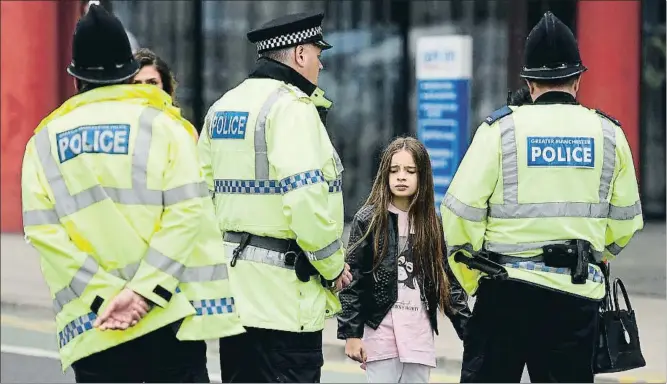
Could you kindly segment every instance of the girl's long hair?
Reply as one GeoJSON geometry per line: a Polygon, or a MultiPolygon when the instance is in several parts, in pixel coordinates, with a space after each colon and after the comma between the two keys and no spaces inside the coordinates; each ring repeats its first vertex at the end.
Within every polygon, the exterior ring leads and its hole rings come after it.
{"type": "Polygon", "coordinates": [[[373,213],[368,229],[358,242],[350,246],[348,253],[352,252],[369,234],[373,232],[373,252],[374,256],[373,271],[377,268],[388,252],[389,236],[389,215],[387,210],[393,196],[389,184],[390,167],[393,155],[402,150],[408,151],[412,156],[417,169],[417,189],[410,203],[409,210],[409,221],[411,228],[414,224],[415,236],[412,246],[413,262],[415,274],[425,282],[432,281],[438,295],[440,307],[443,311],[450,308],[450,285],[444,270],[445,255],[444,254],[443,235],[435,207],[434,188],[431,163],[427,150],[418,140],[410,137],[401,137],[391,142],[383,152],[379,167],[369,196],[364,205],[373,207],[373,213]]]}

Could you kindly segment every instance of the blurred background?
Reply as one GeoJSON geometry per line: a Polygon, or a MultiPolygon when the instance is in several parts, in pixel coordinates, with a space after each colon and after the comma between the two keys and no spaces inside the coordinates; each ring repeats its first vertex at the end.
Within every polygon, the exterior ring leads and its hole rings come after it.
{"type": "MultiPolygon", "coordinates": [[[[464,88],[456,97],[462,115],[451,112],[460,149],[440,147],[434,151],[455,151],[460,158],[483,118],[506,103],[507,92],[523,85],[518,76],[522,63],[525,38],[547,9],[555,13],[577,35],[584,64],[590,69],[583,75],[579,101],[590,108],[597,108],[620,120],[629,142],[639,180],[646,227],[613,264],[612,274],[622,278],[631,294],[642,335],[642,349],[647,362],[646,368],[596,377],[596,382],[666,382],[667,340],[664,324],[667,317],[665,238],[665,141],[666,121],[665,56],[665,0],[587,0],[451,0],[209,1],[99,0],[118,16],[139,47],[149,48],[166,61],[178,79],[176,97],[184,115],[201,131],[203,116],[214,101],[245,78],[256,60],[256,48],[246,40],[246,32],[269,20],[288,13],[310,10],[325,11],[324,36],[335,47],[323,53],[324,71],[320,77],[320,86],[335,104],[327,119],[327,129],[344,164],[344,195],[346,219],[350,219],[369,193],[381,149],[396,135],[417,135],[424,126],[424,106],[436,93],[417,91],[418,73],[427,55],[416,48],[423,37],[463,35],[472,45],[464,88]]],[[[40,121],[74,93],[73,80],[64,70],[71,60],[71,34],[88,1],[70,0],[32,1],[0,0],[0,177],[1,313],[0,382],[75,382],[71,370],[61,376],[54,330],[51,295],[41,276],[38,253],[23,240],[20,175],[25,145],[40,121]]],[[[328,321],[324,333],[325,364],[321,382],[364,382],[364,373],[343,354],[343,343],[336,339],[336,319],[328,321]]],[[[451,327],[444,326],[437,340],[438,367],[431,379],[436,382],[458,382],[462,347],[451,327]]],[[[209,371],[214,382],[220,381],[216,355],[217,343],[209,344],[209,371]]],[[[432,126],[432,135],[444,137],[452,132],[432,126]]],[[[439,50],[430,58],[450,59],[448,50],[439,50]]],[[[456,164],[441,166],[441,171],[451,175],[456,164]]],[[[438,108],[447,109],[452,105],[442,101],[438,108]]],[[[432,80],[438,86],[455,82],[432,80]]]]}
{"type": "MultiPolygon", "coordinates": [[[[505,103],[508,90],[522,86],[518,74],[522,61],[524,39],[546,10],[551,10],[577,34],[584,63],[589,69],[583,77],[580,101],[591,108],[599,108],[621,121],[634,154],[646,220],[665,221],[665,160],[665,0],[623,1],[513,0],[501,1],[484,0],[262,1],[162,1],[103,1],[116,14],[141,47],[151,48],[170,65],[180,83],[175,94],[185,116],[201,129],[203,117],[213,101],[246,78],[256,58],[256,48],[246,40],[245,33],[270,19],[288,13],[309,10],[325,11],[324,35],[334,48],[324,53],[320,86],[334,103],[326,126],[345,166],[344,189],[347,219],[351,217],[369,192],[380,149],[395,135],[416,134],[415,40],[418,36],[460,34],[472,36],[472,69],[468,126],[470,138],[483,118],[505,103]]],[[[70,59],[72,31],[87,1],[66,0],[58,1],[2,1],[2,118],[1,122],[2,168],[2,232],[21,232],[20,166],[25,144],[39,121],[73,93],[72,79],[64,71],[70,59]]]]}

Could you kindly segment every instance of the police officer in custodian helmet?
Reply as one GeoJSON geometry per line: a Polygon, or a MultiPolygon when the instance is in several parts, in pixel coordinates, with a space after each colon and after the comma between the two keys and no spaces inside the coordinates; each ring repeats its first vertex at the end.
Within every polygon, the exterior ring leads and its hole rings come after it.
{"type": "Polygon", "coordinates": [[[552,12],[547,12],[529,34],[525,47],[524,66],[520,75],[526,80],[531,101],[518,106],[506,106],[492,113],[479,127],[441,205],[441,213],[448,244],[448,260],[456,277],[469,294],[476,294],[477,300],[465,336],[461,382],[519,382],[526,364],[532,382],[593,382],[594,347],[596,343],[598,309],[605,292],[603,264],[616,257],[643,225],[636,177],[629,146],[619,122],[600,111],[583,107],[576,99],[581,74],[585,71],[573,33],[552,12]]]}
{"type": "Polygon", "coordinates": [[[27,144],[22,165],[22,195],[23,223],[26,238],[39,253],[42,273],[50,291],[56,313],[55,325],[62,370],[72,367],[76,382],[209,382],[206,360],[206,340],[243,333],[229,289],[223,243],[218,232],[211,202],[198,169],[194,127],[172,106],[170,96],[156,86],[126,84],[139,70],[122,23],[98,5],[91,4],[90,10],[78,21],[72,43],[73,58],[66,71],[75,78],[78,94],[68,99],[41,122],[27,144]]]}

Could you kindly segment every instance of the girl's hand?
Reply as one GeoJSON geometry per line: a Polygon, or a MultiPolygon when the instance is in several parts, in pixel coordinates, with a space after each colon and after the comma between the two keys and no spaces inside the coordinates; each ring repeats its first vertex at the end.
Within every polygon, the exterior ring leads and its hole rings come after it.
{"type": "Polygon", "coordinates": [[[346,340],[345,351],[346,355],[350,358],[357,362],[364,364],[366,363],[366,354],[364,349],[362,340],[358,338],[349,338],[346,340]]]}

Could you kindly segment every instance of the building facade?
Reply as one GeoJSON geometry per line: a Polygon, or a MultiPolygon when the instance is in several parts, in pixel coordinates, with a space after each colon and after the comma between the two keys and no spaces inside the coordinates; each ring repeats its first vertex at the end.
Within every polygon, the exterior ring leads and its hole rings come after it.
{"type": "MultiPolygon", "coordinates": [[[[599,108],[621,120],[631,145],[640,177],[646,219],[665,219],[665,1],[647,0],[640,2],[549,0],[452,0],[276,1],[205,1],[201,0],[159,1],[114,1],[114,11],[143,47],[149,47],[170,64],[179,82],[176,95],[186,117],[200,130],[207,109],[214,101],[245,78],[257,57],[255,47],[246,40],[246,32],[270,19],[286,13],[320,9],[326,13],[324,36],[335,47],[323,54],[324,71],[320,78],[320,86],[334,103],[327,128],[345,166],[344,187],[346,215],[348,220],[365,200],[376,172],[380,151],[393,136],[416,133],[414,52],[416,37],[427,34],[467,34],[473,37],[473,74],[471,92],[471,122],[468,128],[471,135],[484,117],[504,104],[508,90],[522,85],[518,75],[521,64],[525,37],[546,10],[551,10],[575,31],[580,42],[583,60],[590,70],[583,77],[581,99],[584,104],[599,108]]],[[[5,115],[6,85],[3,81],[3,111],[2,116],[3,156],[2,187],[10,196],[2,199],[3,217],[2,231],[20,231],[20,212],[12,208],[20,198],[15,186],[24,144],[35,124],[50,111],[44,108],[17,132],[5,115]],[[4,149],[5,136],[13,138],[9,155],[4,149]],[[11,157],[7,169],[3,162],[11,157]]],[[[59,84],[44,105],[55,107],[72,88],[60,79],[65,77],[63,57],[70,53],[61,48],[56,61],[61,66],[47,77],[59,84]]],[[[52,42],[64,46],[71,41],[71,12],[54,4],[52,12],[66,22],[52,42]]],[[[2,28],[24,28],[3,15],[2,28]]],[[[3,32],[3,57],[6,44],[3,32]]],[[[3,12],[9,7],[2,1],[3,12]]],[[[3,60],[3,80],[6,74],[3,60]]]]}

